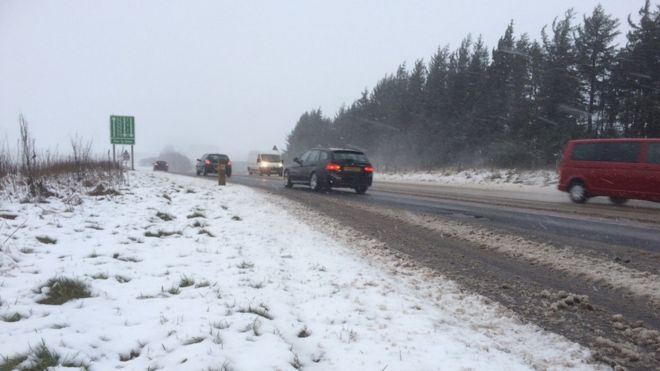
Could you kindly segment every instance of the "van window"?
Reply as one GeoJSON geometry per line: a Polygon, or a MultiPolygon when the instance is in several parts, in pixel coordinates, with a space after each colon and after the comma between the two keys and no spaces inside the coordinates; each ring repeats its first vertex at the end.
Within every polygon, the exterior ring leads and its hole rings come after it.
{"type": "Polygon", "coordinates": [[[649,143],[648,153],[648,157],[647,162],[650,163],[656,164],[660,164],[660,143],[649,143]]]}
{"type": "Polygon", "coordinates": [[[577,161],[596,161],[617,162],[634,163],[638,161],[641,148],[641,144],[638,142],[614,142],[608,143],[582,143],[576,144],[570,159],[577,161]]]}
{"type": "Polygon", "coordinates": [[[579,143],[574,146],[571,157],[571,160],[580,161],[601,161],[602,147],[602,143],[579,143]]]}
{"type": "Polygon", "coordinates": [[[637,142],[631,142],[627,143],[604,143],[604,150],[603,157],[602,161],[616,162],[620,162],[633,163],[638,162],[641,148],[641,143],[637,142]]]}

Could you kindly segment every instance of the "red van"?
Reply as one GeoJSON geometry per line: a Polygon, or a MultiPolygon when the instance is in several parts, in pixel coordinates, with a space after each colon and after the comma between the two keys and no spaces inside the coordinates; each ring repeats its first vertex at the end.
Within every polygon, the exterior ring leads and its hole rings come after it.
{"type": "Polygon", "coordinates": [[[566,147],[559,168],[559,190],[569,193],[570,199],[576,203],[585,203],[590,197],[601,196],[607,196],[614,204],[623,204],[629,199],[636,199],[660,202],[660,138],[655,139],[602,139],[574,140],[569,142],[566,147]]]}

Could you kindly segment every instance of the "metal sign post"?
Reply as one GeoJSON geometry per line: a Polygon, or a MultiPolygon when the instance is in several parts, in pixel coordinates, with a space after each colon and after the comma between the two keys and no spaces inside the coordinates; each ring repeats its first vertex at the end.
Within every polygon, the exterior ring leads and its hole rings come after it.
{"type": "Polygon", "coordinates": [[[133,116],[120,116],[110,115],[110,121],[111,143],[113,146],[113,162],[116,162],[116,158],[115,145],[118,144],[131,145],[131,152],[130,156],[131,160],[131,169],[134,170],[134,157],[133,155],[134,151],[133,147],[135,143],[135,120],[133,116]]]}

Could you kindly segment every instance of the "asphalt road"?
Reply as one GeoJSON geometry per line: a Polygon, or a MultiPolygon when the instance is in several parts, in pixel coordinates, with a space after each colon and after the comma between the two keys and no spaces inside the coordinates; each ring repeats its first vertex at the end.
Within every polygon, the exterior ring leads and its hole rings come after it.
{"type": "Polygon", "coordinates": [[[351,191],[338,190],[316,193],[305,187],[284,188],[280,176],[264,177],[235,174],[228,181],[259,189],[279,197],[297,202],[383,243],[389,248],[457,282],[466,288],[498,302],[517,313],[523,319],[563,335],[592,349],[598,360],[613,365],[620,365],[630,369],[660,369],[660,331],[660,312],[660,306],[650,298],[634,294],[623,286],[616,287],[587,277],[582,273],[572,272],[483,248],[459,238],[452,237],[406,219],[405,215],[417,215],[466,224],[560,247],[567,246],[584,255],[619,264],[648,277],[660,276],[660,209],[656,204],[636,203],[626,206],[613,206],[600,202],[576,205],[537,195],[522,195],[512,191],[391,183],[374,184],[366,195],[358,195],[351,191]],[[563,304],[567,294],[570,298],[568,305],[563,304]],[[386,209],[390,214],[378,212],[386,209]],[[652,335],[642,338],[640,334],[652,335]]]}

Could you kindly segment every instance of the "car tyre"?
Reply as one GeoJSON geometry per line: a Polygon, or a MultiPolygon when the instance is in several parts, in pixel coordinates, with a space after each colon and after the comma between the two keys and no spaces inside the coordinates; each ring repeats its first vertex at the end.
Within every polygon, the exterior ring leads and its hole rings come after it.
{"type": "Polygon", "coordinates": [[[312,190],[316,192],[321,191],[323,187],[322,188],[321,183],[316,173],[314,171],[310,176],[309,185],[312,190]]]}
{"type": "Polygon", "coordinates": [[[587,189],[583,183],[579,181],[574,181],[570,186],[568,191],[571,201],[578,204],[582,204],[586,202],[588,198],[588,193],[587,189]]]}
{"type": "Polygon", "coordinates": [[[286,172],[284,172],[283,178],[284,182],[284,186],[287,188],[291,188],[293,187],[293,183],[292,183],[290,178],[289,175],[288,171],[286,172]]]}
{"type": "Polygon", "coordinates": [[[617,197],[611,197],[609,198],[612,203],[616,205],[621,205],[625,204],[628,200],[629,199],[617,197]]]}
{"type": "Polygon", "coordinates": [[[203,176],[205,176],[206,177],[208,173],[206,169],[204,169],[203,172],[203,176]]]}
{"type": "Polygon", "coordinates": [[[200,171],[198,170],[196,170],[196,175],[199,176],[200,176],[200,171]]]}
{"type": "Polygon", "coordinates": [[[354,188],[356,193],[359,194],[365,194],[368,188],[367,186],[359,186],[354,188]]]}

